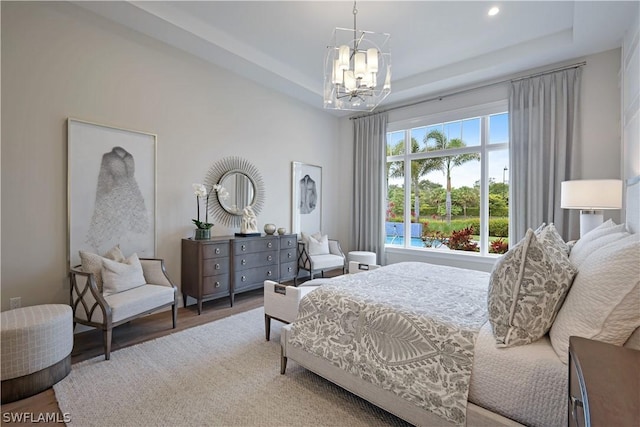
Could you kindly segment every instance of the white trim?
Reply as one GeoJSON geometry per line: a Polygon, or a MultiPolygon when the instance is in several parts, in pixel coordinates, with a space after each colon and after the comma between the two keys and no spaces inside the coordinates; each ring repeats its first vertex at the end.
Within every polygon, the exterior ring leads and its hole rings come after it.
{"type": "Polygon", "coordinates": [[[454,109],[414,118],[391,122],[387,125],[387,132],[401,131],[410,128],[420,127],[440,123],[445,123],[455,121],[504,112],[508,110],[508,99],[483,104],[454,109]]]}

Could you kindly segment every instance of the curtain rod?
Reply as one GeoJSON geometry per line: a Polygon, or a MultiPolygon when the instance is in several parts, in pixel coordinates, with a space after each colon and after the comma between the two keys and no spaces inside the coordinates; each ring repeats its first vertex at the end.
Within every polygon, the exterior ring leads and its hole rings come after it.
{"type": "Polygon", "coordinates": [[[516,78],[506,79],[491,83],[484,84],[437,96],[389,108],[383,110],[349,118],[351,120],[355,120],[381,113],[383,113],[400,109],[406,108],[425,103],[443,99],[449,97],[466,93],[485,88],[503,84],[509,82],[515,82],[530,78],[537,77],[569,69],[578,68],[586,65],[586,61],[576,63],[540,72],[516,78]]]}

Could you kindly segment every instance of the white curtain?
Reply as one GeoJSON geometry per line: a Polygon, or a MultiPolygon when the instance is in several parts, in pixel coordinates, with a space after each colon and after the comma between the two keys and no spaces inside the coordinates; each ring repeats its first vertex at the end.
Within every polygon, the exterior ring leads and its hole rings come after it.
{"type": "Polygon", "coordinates": [[[385,174],[386,152],[386,132],[388,116],[385,112],[354,120],[354,205],[352,221],[352,242],[354,250],[375,252],[377,256],[377,264],[383,263],[385,234],[384,229],[384,218],[386,194],[386,178],[385,174]]]}
{"type": "Polygon", "coordinates": [[[514,243],[523,238],[528,228],[535,228],[543,222],[553,223],[565,239],[576,237],[578,222],[577,213],[560,207],[560,189],[562,181],[571,179],[575,173],[579,146],[579,108],[581,68],[573,68],[544,75],[511,82],[509,97],[510,158],[511,170],[511,192],[510,207],[513,213],[510,230],[510,241],[514,243]]]}

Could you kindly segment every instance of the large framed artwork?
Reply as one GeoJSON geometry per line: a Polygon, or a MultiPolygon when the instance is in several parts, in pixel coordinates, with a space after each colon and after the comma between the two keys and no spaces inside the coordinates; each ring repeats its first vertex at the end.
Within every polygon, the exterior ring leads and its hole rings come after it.
{"type": "Polygon", "coordinates": [[[322,168],[319,166],[296,162],[292,162],[292,233],[298,233],[302,231],[310,233],[314,233],[322,230],[322,168]]]}
{"type": "Polygon", "coordinates": [[[140,257],[155,257],[156,247],[156,146],[157,136],[149,133],[129,130],[69,118],[67,122],[68,155],[68,257],[71,267],[80,264],[79,249],[101,254],[118,244],[126,257],[135,252],[140,257]]]}

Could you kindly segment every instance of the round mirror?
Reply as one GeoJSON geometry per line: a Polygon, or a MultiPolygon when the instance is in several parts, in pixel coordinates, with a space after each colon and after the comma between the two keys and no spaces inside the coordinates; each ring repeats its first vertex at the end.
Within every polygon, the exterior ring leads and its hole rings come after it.
{"type": "Polygon", "coordinates": [[[250,177],[243,173],[238,171],[230,171],[223,176],[219,183],[223,188],[227,190],[228,196],[225,198],[218,197],[220,204],[225,211],[231,214],[238,215],[242,215],[243,209],[247,206],[252,206],[255,198],[255,186],[250,177]]]}
{"type": "Polygon", "coordinates": [[[246,206],[251,206],[255,214],[259,213],[264,202],[265,193],[262,178],[256,167],[249,162],[239,157],[227,157],[215,163],[209,170],[205,179],[204,183],[209,189],[218,184],[222,188],[215,196],[210,199],[209,212],[217,221],[229,227],[240,227],[243,210],[246,206]]]}

